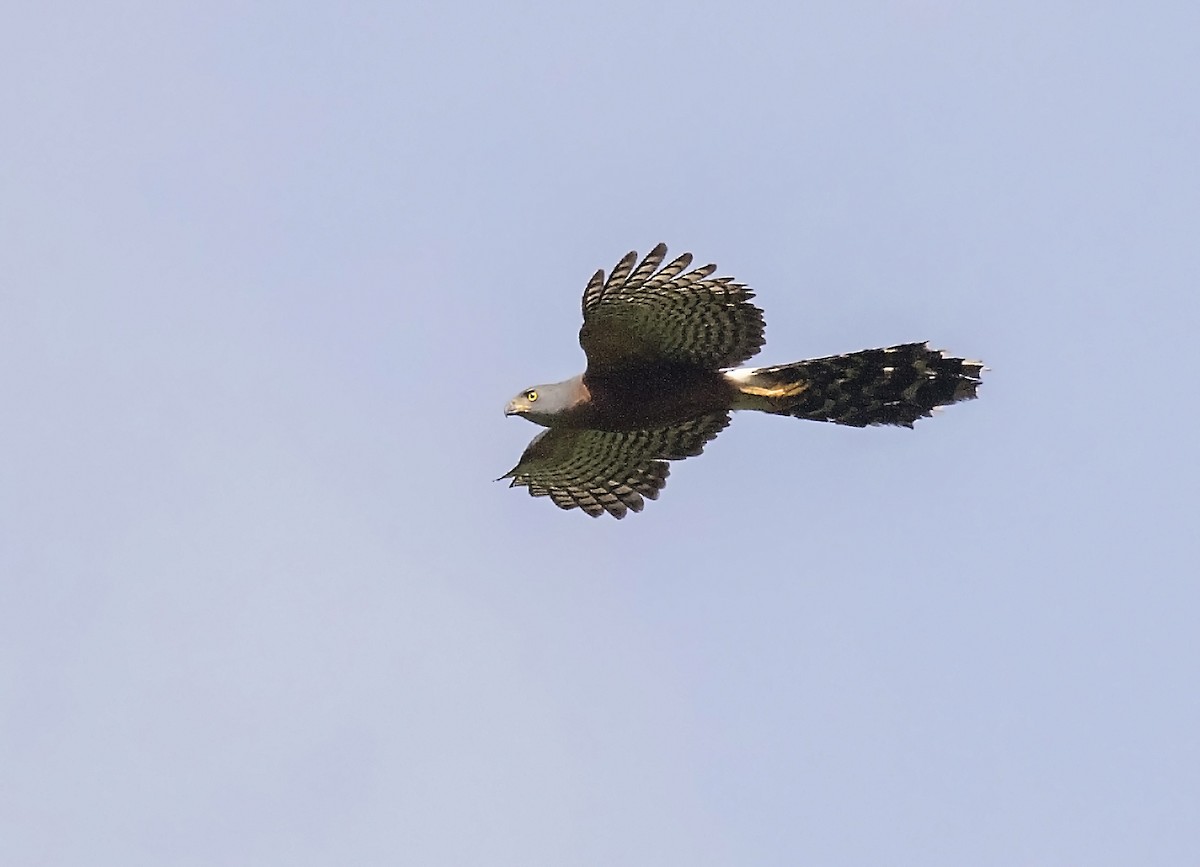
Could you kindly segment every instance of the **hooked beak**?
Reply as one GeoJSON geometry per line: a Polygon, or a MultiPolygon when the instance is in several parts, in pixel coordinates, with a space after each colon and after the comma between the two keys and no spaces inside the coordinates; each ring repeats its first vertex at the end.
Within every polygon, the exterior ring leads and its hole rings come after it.
{"type": "Polygon", "coordinates": [[[509,401],[505,408],[504,412],[505,416],[519,415],[521,411],[521,407],[516,399],[509,401]]]}

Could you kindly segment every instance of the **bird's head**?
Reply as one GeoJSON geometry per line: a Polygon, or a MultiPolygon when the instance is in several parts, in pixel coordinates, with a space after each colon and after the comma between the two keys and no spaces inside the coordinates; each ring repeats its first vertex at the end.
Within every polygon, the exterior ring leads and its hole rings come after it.
{"type": "Polygon", "coordinates": [[[505,409],[505,416],[517,415],[546,427],[552,426],[558,415],[578,402],[581,385],[578,378],[569,381],[528,387],[511,399],[505,409]]]}

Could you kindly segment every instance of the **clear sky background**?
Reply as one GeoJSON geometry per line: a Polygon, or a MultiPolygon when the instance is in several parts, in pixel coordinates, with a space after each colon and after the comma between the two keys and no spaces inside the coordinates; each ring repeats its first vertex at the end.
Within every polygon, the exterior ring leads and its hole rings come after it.
{"type": "Polygon", "coordinates": [[[13,3],[0,16],[0,863],[7,865],[1011,865],[1196,865],[1200,859],[1200,586],[1197,334],[1200,318],[1200,4],[885,0],[835,3],[13,3]],[[564,512],[491,480],[511,468],[536,428],[500,413],[518,389],[578,372],[579,293],[593,270],[661,240],[751,284],[768,316],[762,364],[921,339],[989,364],[980,399],[908,429],[852,429],[744,414],[699,458],[677,464],[661,500],[621,522],[564,512]]]}

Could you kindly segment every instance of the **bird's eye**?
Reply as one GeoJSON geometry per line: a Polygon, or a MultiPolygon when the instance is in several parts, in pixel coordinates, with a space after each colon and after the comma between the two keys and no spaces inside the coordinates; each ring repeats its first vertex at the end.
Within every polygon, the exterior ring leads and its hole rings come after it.
{"type": "Polygon", "coordinates": [[[528,401],[533,402],[537,400],[538,396],[538,392],[535,390],[530,390],[526,392],[525,396],[528,401]]]}

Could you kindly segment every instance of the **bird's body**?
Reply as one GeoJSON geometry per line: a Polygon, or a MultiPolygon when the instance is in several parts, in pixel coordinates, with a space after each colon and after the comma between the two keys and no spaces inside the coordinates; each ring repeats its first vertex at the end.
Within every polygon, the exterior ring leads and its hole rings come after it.
{"type": "Polygon", "coordinates": [[[735,391],[721,373],[690,365],[675,364],[656,366],[649,365],[588,377],[581,375],[568,381],[582,399],[547,426],[594,429],[617,432],[663,427],[729,408],[735,391]]]}
{"type": "Polygon", "coordinates": [[[585,372],[567,381],[529,388],[511,400],[505,413],[519,415],[548,428],[530,443],[517,467],[504,476],[566,509],[578,507],[595,517],[606,512],[619,518],[657,496],[669,471],[666,462],[695,455],[728,424],[731,410],[752,410],[860,427],[878,424],[910,426],[936,407],[975,397],[982,363],[949,356],[920,342],[766,367],[741,367],[763,345],[763,312],[749,301],[754,294],[728,277],[712,278],[713,265],[686,272],[692,256],[685,254],[660,269],[667,250],[661,243],[638,265],[635,252],[623,258],[608,277],[597,271],[585,290],[580,342],[589,360],[585,372]]]}

